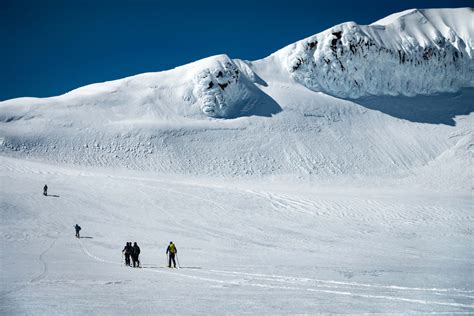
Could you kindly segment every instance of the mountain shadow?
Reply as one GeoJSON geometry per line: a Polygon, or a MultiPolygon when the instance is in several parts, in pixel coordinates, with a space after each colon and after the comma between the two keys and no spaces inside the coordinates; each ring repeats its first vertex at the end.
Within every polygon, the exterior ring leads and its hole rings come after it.
{"type": "Polygon", "coordinates": [[[455,93],[445,93],[433,95],[409,97],[399,96],[376,96],[360,98],[351,101],[364,107],[372,110],[376,110],[397,118],[419,123],[440,124],[455,126],[455,117],[461,115],[467,115],[474,112],[474,88],[464,88],[455,93]]]}
{"type": "MultiPolygon", "coordinates": [[[[230,119],[241,117],[252,116],[256,116],[271,117],[276,114],[282,111],[281,106],[271,97],[263,91],[257,87],[254,83],[244,79],[244,82],[249,92],[248,97],[243,100],[241,106],[237,108],[234,112],[231,113],[225,118],[230,119]]],[[[260,78],[259,79],[258,83],[263,86],[267,86],[267,83],[260,78]]]]}

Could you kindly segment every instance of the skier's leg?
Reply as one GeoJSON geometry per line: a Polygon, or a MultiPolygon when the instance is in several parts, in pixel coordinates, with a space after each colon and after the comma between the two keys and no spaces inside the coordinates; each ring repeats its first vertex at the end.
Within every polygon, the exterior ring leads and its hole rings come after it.
{"type": "Polygon", "coordinates": [[[176,268],[175,254],[174,253],[172,257],[174,268],[176,268]]]}
{"type": "Polygon", "coordinates": [[[172,255],[170,254],[169,253],[168,260],[168,267],[171,268],[171,262],[172,258],[171,260],[172,255]]]}

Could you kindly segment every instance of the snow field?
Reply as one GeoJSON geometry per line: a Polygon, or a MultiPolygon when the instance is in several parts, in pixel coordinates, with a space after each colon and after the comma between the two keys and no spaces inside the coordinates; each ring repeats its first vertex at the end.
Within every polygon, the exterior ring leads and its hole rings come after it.
{"type": "Polygon", "coordinates": [[[54,98],[21,98],[0,102],[0,224],[1,314],[51,315],[78,314],[284,314],[333,313],[474,314],[472,179],[474,99],[472,48],[472,8],[432,10],[408,10],[363,27],[350,21],[284,48],[266,58],[251,62],[217,55],[171,70],[86,86],[54,98]],[[124,268],[121,251],[126,241],[139,242],[143,269],[124,268]],[[168,270],[164,251],[170,240],[176,243],[182,269],[168,270]],[[73,224],[82,225],[81,239],[74,238],[73,224]],[[48,183],[50,196],[41,195],[44,183],[48,183]]]}
{"type": "Polygon", "coordinates": [[[203,178],[162,178],[144,174],[54,166],[2,157],[1,172],[1,195],[3,217],[2,226],[2,314],[77,314],[85,312],[96,314],[126,313],[136,311],[143,313],[241,313],[345,313],[378,312],[411,313],[472,313],[474,292],[472,276],[473,220],[470,196],[409,193],[402,194],[383,188],[370,191],[347,187],[319,189],[308,187],[282,189],[282,184],[207,181],[203,178]],[[142,249],[142,270],[122,266],[121,250],[125,241],[137,241],[142,249]],[[183,269],[171,270],[166,268],[165,248],[171,239],[177,244],[179,261],[183,269]],[[47,181],[52,196],[44,198],[41,194],[42,183],[47,181]],[[81,239],[74,238],[74,223],[82,225],[81,239]]]}

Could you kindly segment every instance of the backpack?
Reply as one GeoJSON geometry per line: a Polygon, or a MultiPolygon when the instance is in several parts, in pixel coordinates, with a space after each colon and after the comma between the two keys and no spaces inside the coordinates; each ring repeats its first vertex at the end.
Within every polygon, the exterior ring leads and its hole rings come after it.
{"type": "Polygon", "coordinates": [[[170,244],[169,247],[169,252],[174,254],[176,252],[176,248],[174,244],[170,244]]]}

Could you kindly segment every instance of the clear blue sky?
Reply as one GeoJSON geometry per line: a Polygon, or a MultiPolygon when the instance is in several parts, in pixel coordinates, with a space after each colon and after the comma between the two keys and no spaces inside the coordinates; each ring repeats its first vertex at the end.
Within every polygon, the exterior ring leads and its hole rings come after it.
{"type": "Polygon", "coordinates": [[[360,24],[367,24],[392,13],[412,8],[472,6],[473,1],[439,1],[435,0],[419,1],[370,1],[366,0],[350,1],[341,0],[333,1],[276,1],[247,1],[173,1],[130,0],[126,1],[46,0],[27,1],[23,0],[0,0],[0,100],[23,96],[33,96],[40,97],[57,95],[87,84],[121,78],[139,73],[164,70],[212,55],[224,53],[231,57],[252,60],[262,58],[288,44],[321,31],[336,24],[352,20],[360,24]]]}

